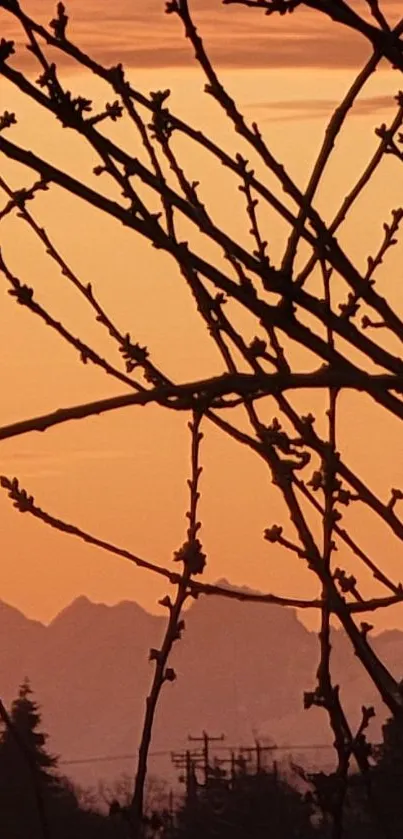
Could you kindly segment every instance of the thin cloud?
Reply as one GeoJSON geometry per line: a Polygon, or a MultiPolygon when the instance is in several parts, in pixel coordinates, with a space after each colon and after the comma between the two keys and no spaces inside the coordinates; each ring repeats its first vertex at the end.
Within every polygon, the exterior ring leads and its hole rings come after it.
{"type": "MultiPolygon", "coordinates": [[[[335,27],[325,16],[303,7],[285,18],[277,16],[268,17],[260,10],[223,6],[220,0],[193,0],[191,4],[196,22],[212,58],[221,66],[253,68],[264,67],[351,67],[361,63],[369,54],[370,50],[364,39],[345,29],[335,37],[335,27]]],[[[121,61],[129,67],[156,68],[166,66],[194,66],[193,52],[183,34],[181,24],[175,15],[165,15],[165,0],[115,0],[114,4],[105,4],[104,0],[69,0],[68,9],[71,18],[70,37],[84,49],[89,51],[100,61],[111,64],[121,61]]],[[[54,0],[23,0],[24,9],[46,24],[54,15],[54,0]]],[[[0,27],[3,37],[17,37],[17,31],[10,15],[0,11],[0,27]]],[[[383,8],[393,24],[399,10],[400,0],[388,0],[383,8]]]]}
{"type": "MultiPolygon", "coordinates": [[[[322,118],[331,115],[340,103],[334,99],[301,99],[299,100],[284,100],[250,103],[244,106],[245,110],[261,110],[265,112],[263,116],[263,121],[287,121],[300,120],[302,116],[306,118],[322,118]]],[[[397,106],[393,96],[379,95],[377,96],[367,97],[357,101],[351,111],[351,116],[366,116],[392,109],[397,106]]]]}
{"type": "Polygon", "coordinates": [[[105,460],[128,459],[135,456],[123,450],[92,449],[72,450],[64,450],[50,453],[44,452],[39,452],[35,453],[29,452],[10,452],[2,457],[2,462],[11,462],[16,464],[31,463],[35,465],[71,463],[74,459],[75,461],[88,460],[105,460]]]}

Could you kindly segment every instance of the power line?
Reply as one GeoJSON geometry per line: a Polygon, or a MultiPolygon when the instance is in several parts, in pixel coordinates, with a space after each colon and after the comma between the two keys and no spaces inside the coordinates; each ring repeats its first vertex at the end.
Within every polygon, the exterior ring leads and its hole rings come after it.
{"type": "MultiPolygon", "coordinates": [[[[139,756],[135,753],[125,753],[127,754],[113,755],[105,755],[71,759],[60,760],[58,765],[65,765],[82,764],[114,761],[130,759],[131,760],[139,756]]],[[[154,757],[171,756],[171,750],[160,750],[160,751],[149,752],[149,757],[154,757]]]]}
{"type": "Polygon", "coordinates": [[[225,741],[225,737],[222,733],[219,737],[208,735],[207,731],[203,731],[201,736],[196,736],[188,735],[188,741],[193,742],[197,742],[202,744],[202,755],[204,767],[204,772],[205,784],[207,785],[210,761],[209,759],[210,749],[209,751],[210,743],[215,743],[225,741]]]}
{"type": "Polygon", "coordinates": [[[122,754],[120,755],[111,755],[97,756],[81,758],[60,760],[58,765],[76,765],[93,763],[108,762],[130,759],[131,760],[137,756],[134,754],[122,754]]]}
{"type": "MultiPolygon", "coordinates": [[[[94,756],[72,759],[67,759],[59,761],[59,765],[74,765],[105,762],[110,762],[122,760],[132,760],[137,757],[137,753],[125,753],[127,754],[94,756]]],[[[270,745],[270,750],[287,752],[294,751],[300,751],[331,750],[334,748],[331,743],[321,743],[319,744],[299,744],[277,745],[270,745]]],[[[253,747],[244,746],[216,745],[213,751],[235,751],[243,749],[249,749],[253,747]]],[[[175,750],[169,749],[150,752],[148,757],[170,757],[175,750]]]]}

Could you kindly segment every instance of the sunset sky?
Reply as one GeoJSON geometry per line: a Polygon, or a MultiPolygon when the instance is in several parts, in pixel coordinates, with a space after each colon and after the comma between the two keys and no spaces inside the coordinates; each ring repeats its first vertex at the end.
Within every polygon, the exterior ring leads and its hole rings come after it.
{"type": "MultiPolygon", "coordinates": [[[[185,539],[189,468],[189,440],[185,416],[153,407],[124,410],[1,443],[0,472],[17,477],[41,507],[149,560],[170,566],[173,553],[185,539]]],[[[195,19],[226,84],[249,120],[257,120],[267,141],[301,187],[306,183],[329,117],[369,53],[362,39],[337,32],[315,13],[299,13],[277,19],[236,7],[221,7],[219,0],[194,0],[195,19]]],[[[100,301],[132,339],[149,348],[153,360],[180,381],[221,372],[223,366],[175,266],[136,235],[53,187],[49,194],[38,196],[29,208],[83,282],[92,282],[100,301]]],[[[207,581],[226,578],[235,584],[291,596],[316,595],[316,583],[300,560],[262,541],[263,528],[288,521],[263,463],[212,427],[206,427],[202,450],[202,537],[208,556],[207,581]]],[[[172,109],[235,153],[241,146],[217,108],[203,93],[204,81],[175,17],[163,15],[164,0],[117,0],[111,5],[98,0],[70,0],[71,38],[109,66],[122,60],[133,84],[143,92],[170,87],[172,109]]],[[[166,585],[124,562],[53,531],[14,510],[3,492],[0,496],[1,534],[1,599],[46,622],[80,593],[107,604],[132,598],[154,612],[166,585]]],[[[0,276],[0,334],[2,347],[0,425],[80,402],[121,393],[125,388],[91,366],[78,363],[76,352],[8,295],[5,280],[0,276]]],[[[118,355],[86,304],[66,282],[25,223],[14,215],[0,224],[0,242],[6,262],[19,280],[35,287],[36,298],[78,336],[118,363],[118,355]]],[[[365,396],[341,396],[339,444],[348,462],[386,501],[391,487],[402,485],[403,454],[397,419],[388,417],[365,396]]],[[[368,83],[342,135],[318,199],[318,207],[329,220],[377,145],[374,128],[391,119],[401,79],[383,65],[368,83]]],[[[95,160],[83,144],[0,79],[0,110],[16,111],[19,123],[7,136],[87,181],[95,160]]],[[[401,202],[401,173],[388,158],[339,236],[360,269],[382,239],[382,223],[401,202]]],[[[202,195],[217,217],[242,242],[247,234],[244,208],[229,177],[199,151],[182,140],[178,147],[188,172],[201,183],[202,195]]],[[[398,580],[403,580],[399,542],[357,504],[345,514],[359,543],[398,580]]],[[[102,104],[113,96],[101,82],[65,63],[61,71],[67,87],[102,104]]],[[[401,278],[402,244],[398,244],[379,273],[379,284],[401,311],[403,296],[401,278]]],[[[0,173],[14,188],[32,184],[33,175],[2,159],[0,173]]],[[[285,228],[273,217],[267,235],[271,257],[278,262],[284,243],[285,228]]],[[[45,23],[52,17],[55,5],[47,0],[25,0],[25,9],[45,23]]],[[[378,616],[376,627],[403,626],[402,606],[378,616]]],[[[305,393],[292,400],[306,411],[324,408],[319,397],[305,393]]],[[[8,15],[0,11],[0,35],[16,37],[8,15]]],[[[124,120],[113,134],[129,147],[133,139],[124,120]]],[[[392,23],[398,19],[400,0],[384,4],[392,23]]],[[[37,77],[20,47],[15,63],[37,77]]],[[[364,574],[364,594],[381,593],[364,574]]],[[[355,569],[342,548],[338,557],[345,568],[355,569]]],[[[279,411],[268,404],[268,422],[279,411]]],[[[7,198],[0,194],[0,211],[7,198]]],[[[291,524],[284,529],[292,537],[291,524]]]]}

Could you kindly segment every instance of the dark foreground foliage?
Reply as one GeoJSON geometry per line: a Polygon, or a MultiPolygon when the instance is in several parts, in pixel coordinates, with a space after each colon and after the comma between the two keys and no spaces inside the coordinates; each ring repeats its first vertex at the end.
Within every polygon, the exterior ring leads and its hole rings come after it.
{"type": "Polygon", "coordinates": [[[41,715],[37,704],[33,698],[29,683],[26,679],[20,688],[18,697],[12,704],[9,714],[3,709],[4,726],[0,742],[0,836],[4,839],[61,839],[91,839],[123,836],[109,819],[96,812],[81,808],[72,785],[57,772],[58,759],[47,752],[46,745],[47,736],[41,731],[41,715]]]}
{"type": "MultiPolygon", "coordinates": [[[[186,752],[183,756],[181,780],[185,786],[185,792],[179,804],[166,806],[162,800],[148,810],[144,822],[144,836],[148,839],[269,839],[331,839],[334,828],[334,810],[343,780],[335,773],[310,773],[299,767],[279,767],[274,760],[263,761],[258,745],[254,757],[241,750],[228,759],[203,761],[198,752],[186,752]]],[[[129,806],[131,790],[124,790],[120,801],[111,799],[107,811],[83,805],[72,784],[58,772],[58,759],[46,749],[47,736],[41,731],[41,712],[33,697],[29,682],[25,680],[8,714],[3,707],[3,729],[0,742],[0,826],[2,839],[122,839],[130,835],[129,806]]],[[[382,745],[372,749],[370,769],[366,778],[360,773],[352,773],[345,791],[343,831],[346,839],[401,839],[403,832],[403,729],[393,718],[384,725],[382,745]]]]}

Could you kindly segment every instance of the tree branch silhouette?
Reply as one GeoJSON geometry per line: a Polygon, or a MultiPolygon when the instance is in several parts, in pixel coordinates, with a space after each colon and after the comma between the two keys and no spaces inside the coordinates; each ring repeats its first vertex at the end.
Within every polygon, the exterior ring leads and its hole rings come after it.
{"type": "Polygon", "coordinates": [[[403,602],[403,584],[392,580],[383,558],[370,556],[344,517],[351,504],[367,510],[396,540],[403,540],[402,489],[392,486],[386,499],[353,469],[344,454],[339,427],[345,392],[362,393],[380,416],[403,417],[403,319],[390,293],[391,275],[381,294],[377,281],[379,268],[399,238],[403,209],[393,209],[365,269],[359,270],[351,253],[335,236],[387,156],[397,168],[402,159],[403,94],[396,94],[396,111],[390,124],[377,127],[378,146],[330,221],[316,206],[317,194],[353,107],[382,60],[399,72],[403,71],[403,21],[392,27],[379,3],[369,3],[368,19],[344,0],[223,0],[224,5],[243,5],[270,15],[300,12],[303,7],[333,20],[336,33],[350,28],[367,42],[371,54],[330,119],[306,186],[302,188],[275,154],[256,123],[249,124],[219,76],[196,25],[189,0],[169,0],[165,10],[177,19],[206,81],[206,93],[223,114],[239,145],[235,154],[171,110],[168,89],[145,94],[132,85],[121,63],[108,69],[70,41],[68,12],[62,3],[48,27],[37,23],[16,0],[0,0],[0,9],[20,27],[40,74],[36,82],[18,68],[19,47],[4,38],[0,44],[0,75],[23,97],[51,117],[90,152],[95,166],[85,179],[71,174],[69,154],[60,168],[45,156],[8,139],[18,119],[9,109],[0,118],[0,152],[16,170],[36,178],[30,186],[14,189],[0,176],[0,191],[5,195],[0,224],[16,215],[32,233],[71,287],[82,297],[119,352],[122,368],[94,350],[89,340],[77,337],[40,302],[31,275],[27,283],[10,267],[6,240],[0,257],[0,271],[10,294],[75,350],[83,362],[90,362],[129,389],[123,394],[63,408],[0,427],[0,441],[124,408],[153,405],[190,415],[191,457],[190,497],[186,541],[175,557],[183,565],[180,573],[144,559],[42,510],[15,479],[0,479],[15,506],[62,533],[69,534],[167,580],[176,594],[161,601],[169,615],[161,647],[150,651],[155,670],[146,704],[131,812],[132,835],[138,839],[142,834],[144,785],[154,720],[163,685],[176,678],[168,658],[183,629],[182,608],[189,597],[212,596],[314,610],[320,613],[319,656],[316,687],[305,695],[305,706],[318,705],[327,712],[335,743],[337,792],[333,816],[333,839],[342,839],[347,775],[353,755],[368,786],[368,757],[364,745],[371,709],[363,709],[361,724],[354,735],[332,674],[331,621],[335,617],[386,706],[398,719],[403,717],[402,688],[371,647],[367,623],[357,624],[357,617],[403,602]],[[179,382],[153,361],[148,348],[119,328],[102,304],[93,281],[85,282],[73,270],[31,208],[39,196],[51,199],[55,187],[124,227],[129,237],[140,236],[173,262],[219,356],[222,373],[179,382]],[[199,455],[201,421],[206,434],[211,424],[262,460],[283,506],[284,520],[268,524],[262,535],[266,542],[293,554],[315,580],[320,596],[309,600],[215,585],[194,578],[203,571],[205,559],[198,537],[199,455]],[[239,189],[246,237],[235,237],[229,223],[217,221],[213,203],[203,203],[202,188],[177,150],[177,134],[222,166],[239,189]],[[101,111],[85,96],[74,96],[62,83],[57,61],[63,55],[105,82],[113,95],[101,111]],[[326,401],[326,432],[321,432],[315,416],[296,409],[296,393],[322,392],[326,401]],[[271,255],[265,212],[275,213],[286,228],[283,253],[277,267],[271,255]],[[387,594],[364,597],[362,567],[387,594]],[[334,559],[340,543],[358,571],[351,575],[334,559]],[[113,137],[113,124],[124,116],[131,127],[123,143],[113,137]],[[240,326],[239,311],[252,328],[240,326]],[[309,362],[295,360],[302,350],[309,362]],[[298,262],[303,243],[304,264],[298,262]]]}

